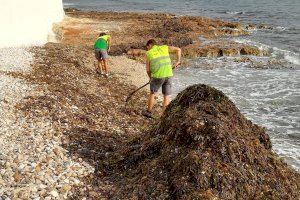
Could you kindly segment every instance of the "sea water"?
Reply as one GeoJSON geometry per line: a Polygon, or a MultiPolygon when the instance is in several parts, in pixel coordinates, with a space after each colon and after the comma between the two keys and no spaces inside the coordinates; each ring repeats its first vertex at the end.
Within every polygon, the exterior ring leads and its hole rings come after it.
{"type": "Polygon", "coordinates": [[[73,7],[85,10],[112,11],[162,12],[168,12],[180,15],[190,15],[203,16],[243,23],[268,24],[273,29],[259,30],[253,30],[250,36],[223,39],[254,45],[269,52],[269,57],[258,57],[250,56],[250,58],[264,67],[255,68],[249,63],[236,61],[240,57],[202,58],[193,61],[189,66],[185,66],[181,69],[176,70],[173,84],[176,94],[191,84],[204,83],[213,86],[221,90],[232,99],[237,106],[249,119],[258,124],[265,127],[271,138],[274,150],[296,169],[300,171],[300,55],[300,0],[294,0],[209,0],[188,0],[184,1],[178,0],[154,0],[150,1],[142,0],[64,0],[64,7],[73,7]],[[208,70],[211,66],[215,69],[208,70]]]}
{"type": "Polygon", "coordinates": [[[48,40],[49,35],[52,31],[53,23],[61,21],[63,19],[64,15],[62,0],[0,0],[0,25],[1,29],[0,34],[0,48],[5,47],[25,46],[32,45],[40,45],[46,43],[48,40]]]}

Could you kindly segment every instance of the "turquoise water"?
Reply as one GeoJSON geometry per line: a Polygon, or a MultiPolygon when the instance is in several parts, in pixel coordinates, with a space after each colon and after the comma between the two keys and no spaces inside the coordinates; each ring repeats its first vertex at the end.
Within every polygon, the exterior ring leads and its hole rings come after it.
{"type": "Polygon", "coordinates": [[[209,1],[201,0],[190,0],[186,1],[172,0],[154,0],[150,1],[140,0],[64,0],[64,7],[73,7],[85,10],[112,11],[162,12],[169,12],[178,15],[197,15],[215,18],[230,21],[240,22],[243,24],[251,23],[260,24],[267,24],[271,26],[272,30],[254,30],[251,36],[232,38],[226,38],[226,40],[232,40],[237,42],[250,44],[266,50],[270,53],[269,57],[260,58],[256,57],[251,57],[251,59],[269,67],[265,69],[256,69],[251,67],[251,63],[240,63],[235,61],[236,58],[225,57],[213,59],[203,58],[196,59],[191,65],[175,71],[174,88],[177,93],[185,88],[189,85],[197,83],[203,83],[211,85],[225,92],[235,103],[241,111],[250,119],[256,123],[265,127],[271,138],[273,144],[274,150],[284,158],[289,164],[293,165],[296,169],[300,170],[300,0],[213,0],[209,1]],[[213,70],[206,70],[206,66],[213,66],[217,68],[213,70]],[[271,65],[267,62],[271,60],[279,61],[271,65]]]}

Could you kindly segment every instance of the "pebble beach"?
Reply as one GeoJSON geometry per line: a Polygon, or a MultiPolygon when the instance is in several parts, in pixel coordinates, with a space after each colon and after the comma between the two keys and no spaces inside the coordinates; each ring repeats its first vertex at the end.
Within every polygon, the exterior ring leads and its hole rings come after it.
{"type": "MultiPolygon", "coordinates": [[[[136,182],[141,187],[144,179],[138,171],[148,168],[142,161],[134,177],[126,176],[136,170],[127,170],[126,166],[135,160],[126,159],[126,155],[133,151],[139,159],[139,152],[143,150],[150,160],[160,153],[147,151],[147,146],[153,142],[156,148],[155,132],[151,130],[160,125],[162,110],[158,104],[155,108],[154,115],[155,119],[150,120],[140,115],[145,108],[147,97],[146,89],[135,94],[130,102],[125,104],[126,95],[149,80],[145,72],[144,53],[145,38],[158,38],[158,41],[181,47],[184,53],[184,65],[197,57],[216,58],[241,55],[263,57],[269,53],[251,45],[218,40],[223,37],[236,37],[252,34],[246,27],[234,23],[200,17],[178,17],[172,14],[148,13],[83,12],[76,9],[66,9],[67,16],[63,22],[54,26],[59,43],[48,43],[43,46],[36,46],[29,48],[0,48],[0,200],[21,199],[113,199],[125,192],[129,199],[141,199],[132,182],[136,182]],[[109,66],[113,76],[108,79],[95,74],[95,62],[92,45],[99,31],[109,30],[116,42],[113,44],[109,66]],[[200,34],[210,39],[209,44],[196,40],[200,34]],[[129,28],[133,31],[129,38],[123,39],[129,28]],[[150,140],[143,143],[143,137],[150,140]],[[134,191],[128,190],[131,186],[134,191]]],[[[268,151],[276,164],[263,160],[272,170],[279,166],[299,181],[299,175],[270,150],[268,144],[268,151]]],[[[289,184],[288,177],[283,176],[287,189],[299,187],[296,183],[289,184]]],[[[250,193],[254,195],[269,195],[273,188],[267,188],[264,194],[256,194],[251,190],[244,192],[243,195],[250,193]]],[[[261,141],[254,135],[255,144],[260,145],[261,141]]],[[[249,162],[253,169],[261,169],[254,164],[249,162]]],[[[171,147],[170,152],[176,152],[176,148],[171,147]]],[[[209,196],[211,189],[203,192],[209,196]]],[[[163,184],[168,182],[161,175],[163,184]]],[[[210,188],[215,184],[208,182],[210,188]]],[[[213,195],[222,197],[222,193],[213,195]]],[[[159,165],[155,165],[160,173],[159,165]]],[[[246,59],[239,62],[249,62],[246,59]]],[[[259,64],[258,69],[263,68],[259,64]]],[[[237,159],[237,163],[243,163],[237,159]]],[[[209,174],[207,180],[211,180],[209,174]]],[[[278,181],[274,175],[274,181],[278,181]]],[[[260,182],[258,177],[256,184],[260,182]]],[[[295,190],[295,196],[299,194],[295,190]]],[[[201,131],[196,133],[202,135],[201,131]]]]}
{"type": "Polygon", "coordinates": [[[89,173],[93,172],[94,169],[86,163],[74,160],[69,156],[67,151],[61,147],[62,138],[57,134],[53,124],[47,115],[42,118],[37,118],[26,114],[17,109],[20,105],[26,96],[41,96],[47,89],[47,85],[33,85],[24,79],[18,78],[12,74],[26,74],[31,73],[31,64],[33,60],[33,53],[31,53],[29,48],[6,48],[0,50],[0,111],[1,115],[0,122],[0,199],[41,199],[42,196],[45,199],[63,199],[67,198],[72,186],[81,184],[79,178],[89,173]]]}

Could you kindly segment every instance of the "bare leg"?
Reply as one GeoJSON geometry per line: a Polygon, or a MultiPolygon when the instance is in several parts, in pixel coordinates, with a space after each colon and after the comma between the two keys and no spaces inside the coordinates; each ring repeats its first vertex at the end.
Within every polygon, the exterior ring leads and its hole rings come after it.
{"type": "Polygon", "coordinates": [[[104,62],[105,61],[101,60],[101,72],[102,74],[105,73],[104,62]]]}
{"type": "Polygon", "coordinates": [[[98,60],[98,69],[102,75],[103,72],[102,67],[102,60],[98,60]]]}
{"type": "Polygon", "coordinates": [[[148,112],[152,112],[155,102],[155,98],[156,94],[151,93],[149,96],[148,103],[148,110],[147,108],[148,112]]]}
{"type": "Polygon", "coordinates": [[[108,71],[107,60],[103,60],[103,69],[106,74],[108,74],[108,71]]]}
{"type": "Polygon", "coordinates": [[[170,99],[169,96],[164,96],[163,103],[163,112],[169,104],[170,103],[170,99]]]}

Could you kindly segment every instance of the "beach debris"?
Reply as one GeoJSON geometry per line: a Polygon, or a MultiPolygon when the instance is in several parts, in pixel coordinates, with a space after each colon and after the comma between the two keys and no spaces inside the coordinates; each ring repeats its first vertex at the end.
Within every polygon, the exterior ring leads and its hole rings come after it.
{"type": "Polygon", "coordinates": [[[119,175],[120,189],[117,194],[128,198],[147,199],[264,199],[300,199],[300,175],[286,164],[272,150],[269,137],[263,128],[246,119],[224,93],[210,86],[199,84],[187,88],[174,99],[164,113],[159,123],[150,131],[130,142],[128,147],[122,150],[113,160],[116,169],[114,173],[119,175]]]}

